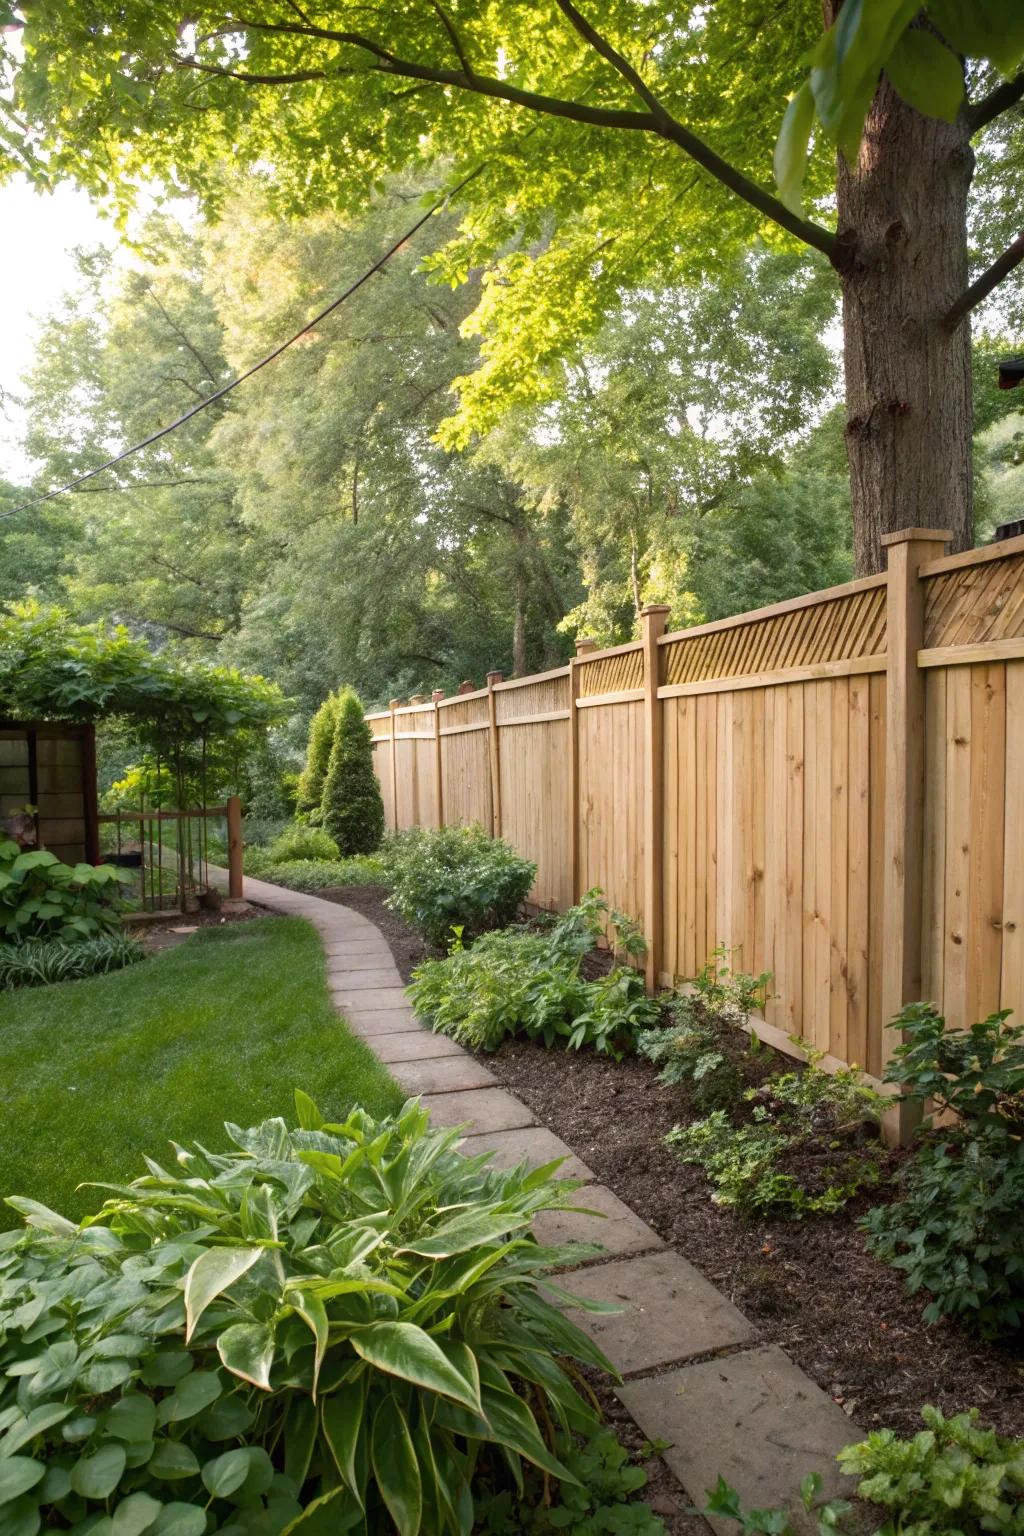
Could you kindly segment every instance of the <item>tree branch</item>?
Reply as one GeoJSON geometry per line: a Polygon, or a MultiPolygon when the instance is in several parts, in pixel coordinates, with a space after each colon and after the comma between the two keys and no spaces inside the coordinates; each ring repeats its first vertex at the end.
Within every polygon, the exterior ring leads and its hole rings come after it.
{"type": "Polygon", "coordinates": [[[1024,71],[1012,79],[1003,82],[988,95],[977,102],[969,105],[967,111],[967,117],[972,135],[1024,98],[1024,71]]]}
{"type": "Polygon", "coordinates": [[[1017,237],[1000,257],[968,287],[944,316],[943,323],[947,331],[953,332],[972,310],[985,299],[1014,268],[1024,260],[1024,233],[1017,237]]]}
{"type": "MultiPolygon", "coordinates": [[[[556,1],[581,36],[624,77],[648,107],[647,111],[594,107],[580,102],[521,89],[508,82],[461,69],[449,70],[400,58],[383,45],[359,33],[287,22],[268,23],[239,17],[236,24],[239,29],[304,36],[355,48],[371,55],[381,73],[438,84],[500,100],[542,114],[595,126],[653,133],[674,144],[724,186],[802,242],[833,258],[837,245],[836,237],[823,227],[790,212],[780,201],[723,158],[668,112],[634,69],[580,14],[570,0],[556,1]]],[[[194,58],[178,62],[214,73],[225,73],[249,83],[278,85],[348,73],[342,68],[269,77],[251,76],[200,63],[194,58]]]]}
{"type": "Polygon", "coordinates": [[[431,0],[432,7],[439,18],[451,42],[454,51],[463,71],[469,78],[473,78],[474,71],[470,63],[459,34],[454,24],[441,5],[438,0],[431,0]]]}

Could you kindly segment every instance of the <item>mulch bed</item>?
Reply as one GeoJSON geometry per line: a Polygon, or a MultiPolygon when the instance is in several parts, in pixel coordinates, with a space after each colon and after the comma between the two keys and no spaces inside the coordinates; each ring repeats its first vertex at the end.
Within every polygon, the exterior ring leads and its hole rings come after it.
{"type": "Polygon", "coordinates": [[[158,921],[138,921],[128,925],[128,932],[141,943],[147,951],[153,953],[176,946],[192,936],[197,929],[253,920],[257,918],[277,915],[248,902],[243,908],[201,910],[195,913],[174,914],[158,921]]]}
{"type": "MultiPolygon", "coordinates": [[[[638,1059],[615,1063],[588,1053],[566,1053],[554,1071],[551,1053],[533,1042],[507,1041],[496,1053],[481,1058],[500,1081],[522,1099],[607,1185],[756,1323],[766,1341],[779,1344],[851,1416],[851,1440],[859,1428],[886,1426],[906,1435],[920,1429],[919,1408],[929,1402],[948,1414],[978,1406],[983,1420],[1005,1434],[1024,1437],[1024,1344],[985,1344],[954,1323],[926,1326],[920,1318],[924,1300],[906,1295],[900,1274],[867,1255],[856,1219],[885,1195],[875,1190],[851,1202],[839,1217],[749,1221],[713,1204],[701,1169],[681,1163],[661,1139],[674,1125],[695,1119],[684,1089],[659,1086],[655,1067],[638,1059]]],[[[378,924],[388,938],[403,978],[426,952],[417,937],[382,904],[380,888],[360,887],[319,893],[355,907],[378,924]]],[[[588,970],[606,967],[608,958],[600,953],[587,960],[588,970]]]]}

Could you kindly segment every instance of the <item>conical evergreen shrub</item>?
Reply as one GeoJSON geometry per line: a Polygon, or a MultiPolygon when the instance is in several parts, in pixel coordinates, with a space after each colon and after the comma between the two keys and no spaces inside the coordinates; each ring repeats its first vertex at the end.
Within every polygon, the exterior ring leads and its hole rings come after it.
{"type": "Polygon", "coordinates": [[[319,814],[330,756],[333,745],[338,714],[338,694],[330,693],[310,719],[306,764],[299,780],[296,797],[297,812],[319,814]]]}
{"type": "Polygon", "coordinates": [[[338,698],[336,727],[321,801],[321,824],[337,844],[342,856],[371,853],[379,846],[384,830],[384,808],[372,760],[372,735],[358,697],[349,689],[338,698]]]}

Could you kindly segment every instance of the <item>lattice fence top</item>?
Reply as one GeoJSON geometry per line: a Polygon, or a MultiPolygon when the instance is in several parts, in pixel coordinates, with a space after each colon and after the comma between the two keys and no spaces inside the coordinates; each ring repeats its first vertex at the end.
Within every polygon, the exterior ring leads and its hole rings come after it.
{"type": "Polygon", "coordinates": [[[487,723],[489,716],[489,708],[487,696],[478,694],[442,702],[438,712],[438,722],[441,730],[463,725],[487,723]]]}
{"type": "Polygon", "coordinates": [[[678,684],[745,675],[755,675],[826,662],[868,657],[886,651],[886,592],[884,582],[830,600],[700,634],[672,639],[664,645],[663,683],[678,684]]]}
{"type": "Polygon", "coordinates": [[[580,696],[589,697],[635,689],[643,686],[643,656],[641,646],[586,662],[580,665],[579,688],[580,696]]]}
{"type": "Polygon", "coordinates": [[[498,723],[510,723],[518,718],[529,717],[558,710],[568,710],[570,701],[570,687],[568,673],[560,676],[506,690],[496,691],[496,712],[498,723]]]}
{"type": "Polygon", "coordinates": [[[970,564],[927,578],[925,586],[925,646],[929,648],[972,644],[1024,636],[1024,552],[1004,558],[970,564]]]}

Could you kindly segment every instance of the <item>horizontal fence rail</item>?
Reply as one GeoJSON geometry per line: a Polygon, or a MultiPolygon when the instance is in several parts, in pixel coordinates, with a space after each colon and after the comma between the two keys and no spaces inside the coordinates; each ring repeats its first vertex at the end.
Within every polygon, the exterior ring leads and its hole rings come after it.
{"type": "Polygon", "coordinates": [[[536,862],[535,903],[560,910],[599,884],[613,906],[643,920],[650,986],[689,978],[724,944],[735,968],[774,976],[759,1033],[786,1048],[791,1035],[823,1054],[827,1064],[854,1063],[878,1077],[891,1052],[887,1023],[907,1000],[937,1001],[952,1025],[966,1025],[998,1007],[1024,1007],[1024,537],[950,558],[943,531],[912,529],[888,537],[888,572],[679,633],[665,634],[666,609],[645,609],[640,641],[603,650],[583,640],[569,666],[508,682],[492,672],[485,688],[424,698],[370,716],[376,765],[390,828],[478,822],[536,862]]]}

